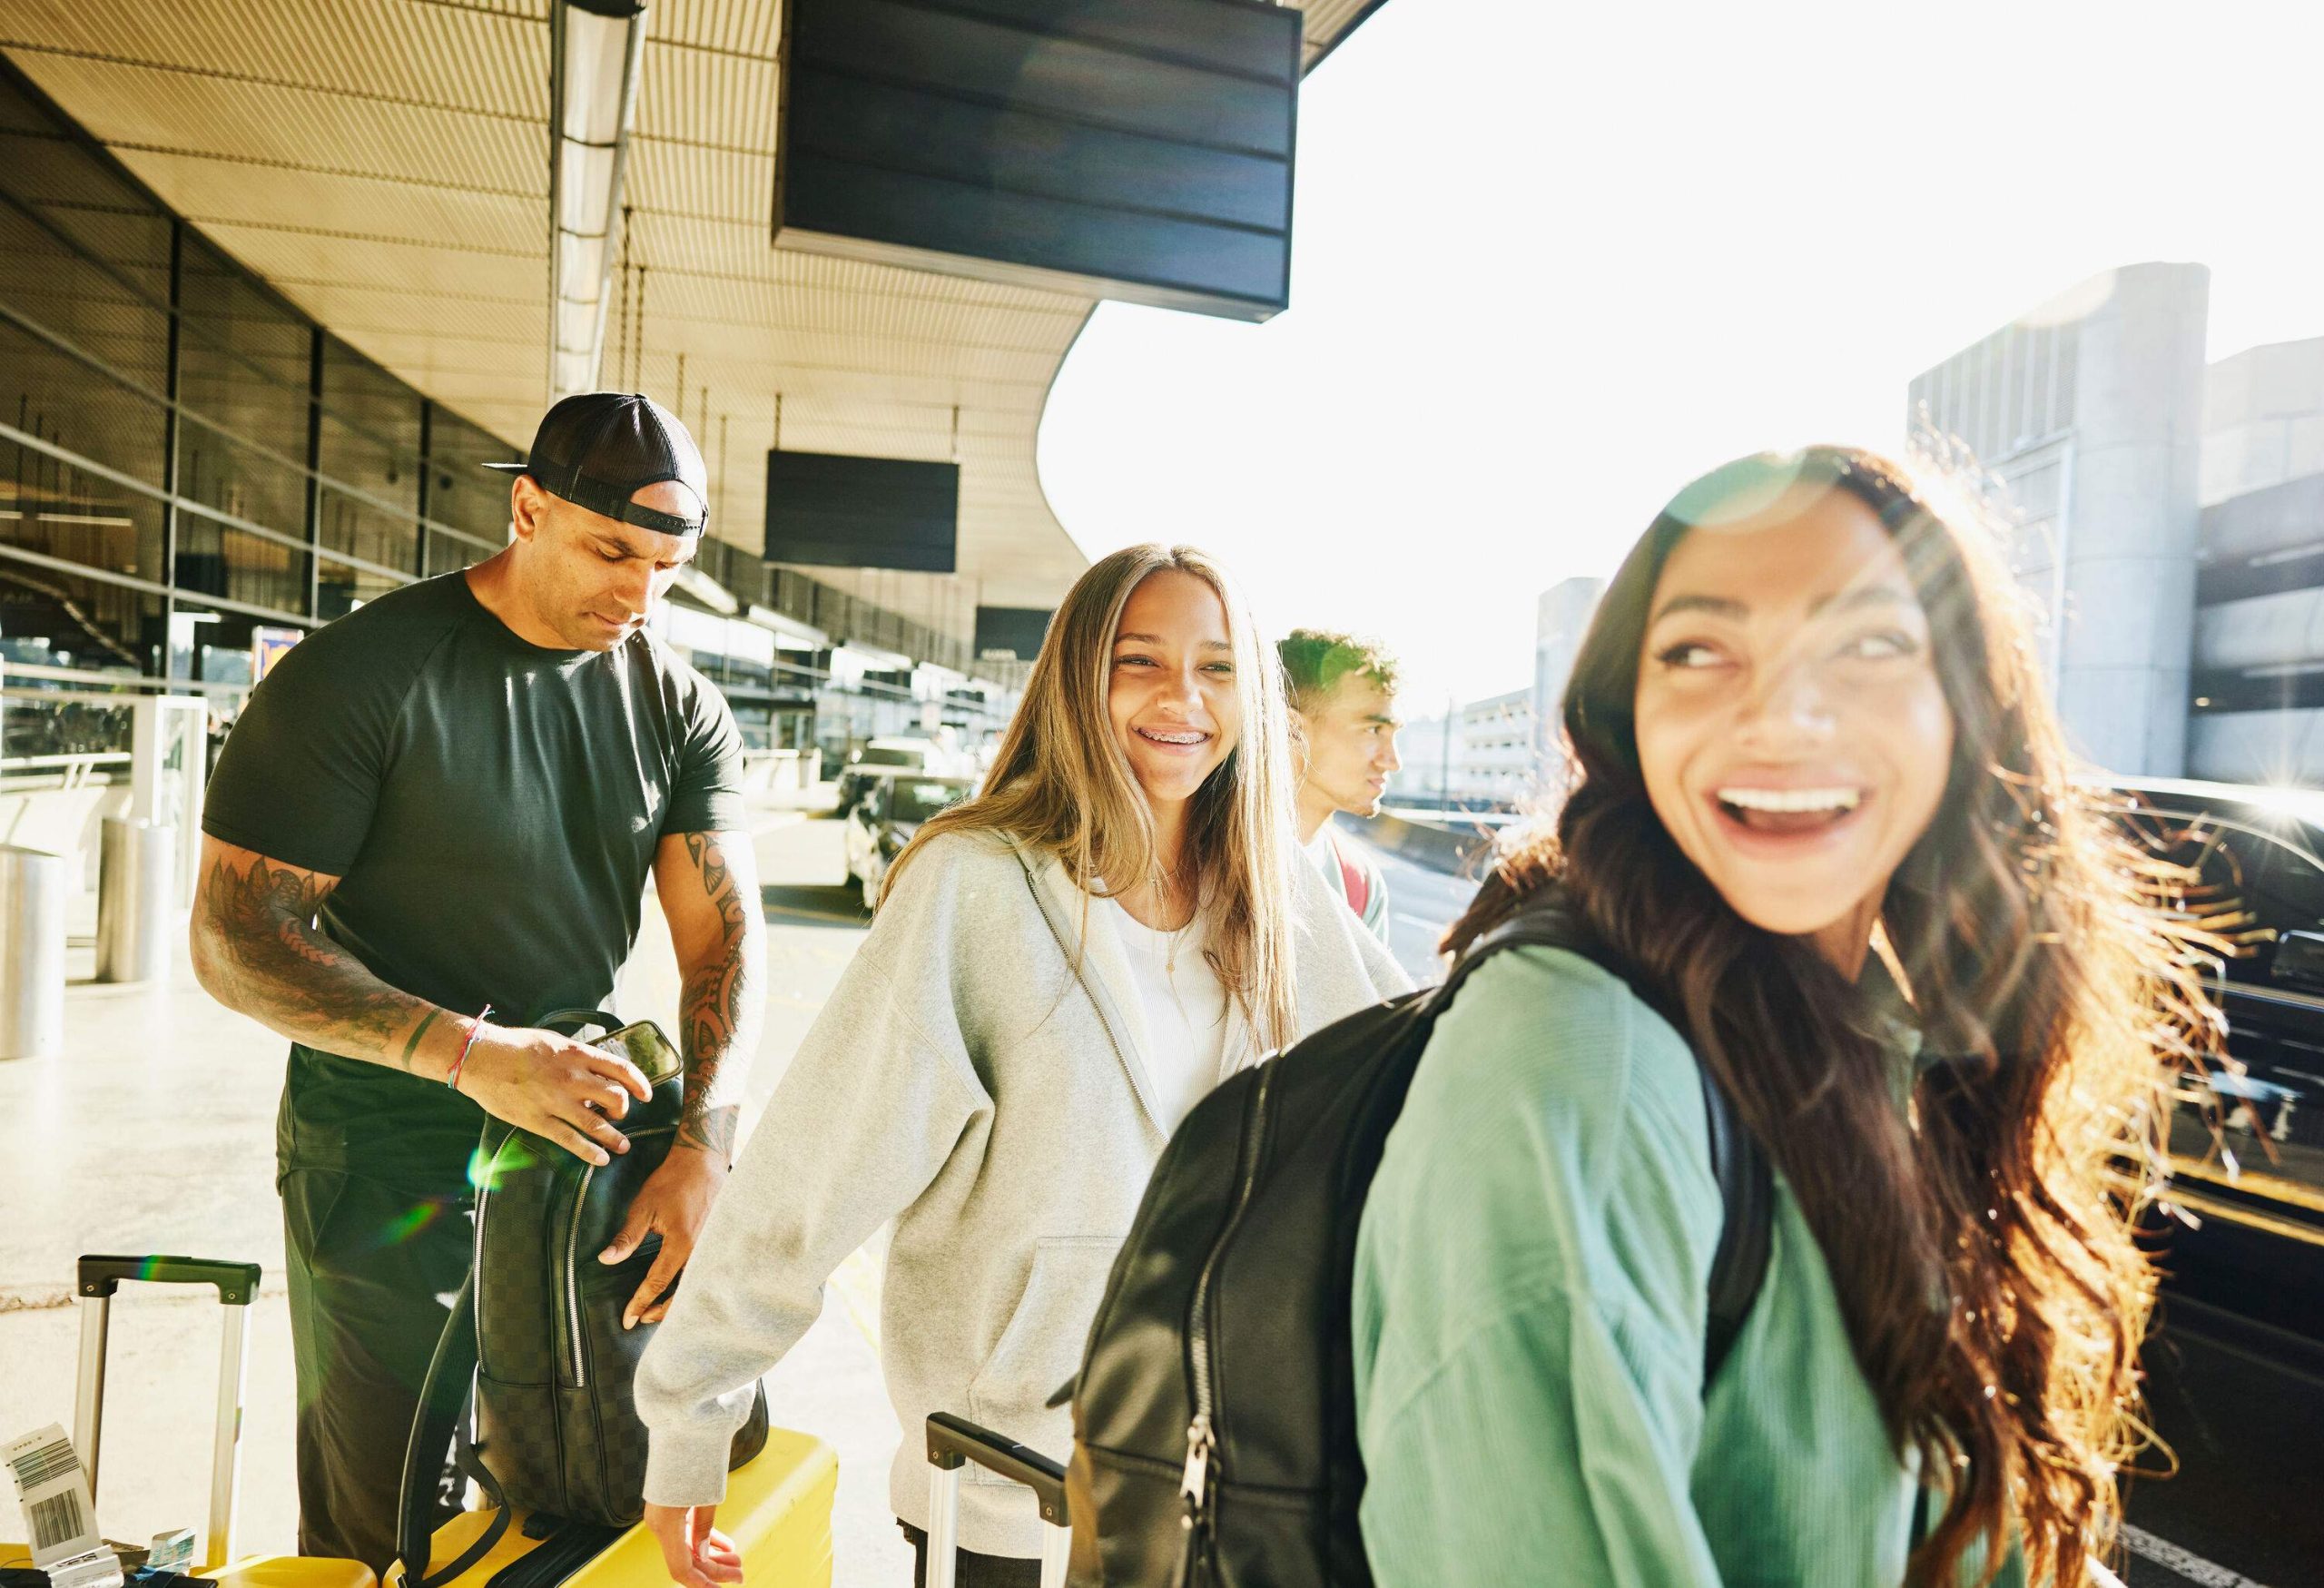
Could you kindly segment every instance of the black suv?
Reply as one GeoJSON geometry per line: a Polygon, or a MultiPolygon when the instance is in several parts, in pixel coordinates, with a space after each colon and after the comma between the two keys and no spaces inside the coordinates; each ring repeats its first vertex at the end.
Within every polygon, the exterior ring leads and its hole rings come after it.
{"type": "Polygon", "coordinates": [[[2163,1257],[2170,1293],[2324,1342],[2324,794],[2180,780],[2113,778],[2104,785],[2124,827],[2155,852],[2196,871],[2211,904],[2234,902],[2248,918],[2235,928],[2239,952],[2220,962],[2215,985],[2228,1024],[2228,1050],[2243,1072],[2218,1071],[2183,1088],[2171,1132],[2172,1201],[2184,1216],[2168,1234],[2163,1257]]]}

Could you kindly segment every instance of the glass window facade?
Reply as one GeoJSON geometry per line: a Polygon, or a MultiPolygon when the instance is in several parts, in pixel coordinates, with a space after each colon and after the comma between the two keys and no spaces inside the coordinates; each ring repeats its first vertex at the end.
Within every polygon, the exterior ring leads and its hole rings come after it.
{"type": "MultiPolygon", "coordinates": [[[[470,565],[507,544],[508,482],[481,466],[521,456],[475,423],[440,406],[307,317],[158,202],[3,60],[0,64],[0,658],[13,710],[0,711],[0,757],[125,751],[126,714],[102,702],[125,673],[211,694],[227,718],[251,680],[254,630],[312,628],[412,580],[470,565]]],[[[778,653],[763,629],[693,613],[680,648],[724,687],[753,745],[844,750],[876,734],[919,731],[925,705],[906,688],[840,686],[809,653],[778,653]]],[[[761,604],[846,642],[966,669],[968,642],[760,558],[754,550],[714,538],[699,549],[699,568],[746,607],[761,604]]],[[[1004,708],[966,700],[940,703],[944,719],[980,737],[998,730],[1004,708]]]]}
{"type": "Polygon", "coordinates": [[[230,685],[248,680],[251,630],[261,626],[308,628],[422,575],[466,565],[506,540],[505,488],[478,466],[513,456],[508,448],[321,330],[158,202],[12,72],[0,71],[0,641],[17,669],[66,666],[230,685]]]}
{"type": "Polygon", "coordinates": [[[463,567],[505,543],[508,535],[508,487],[506,478],[487,471],[483,465],[509,458],[507,448],[479,428],[440,407],[428,409],[425,509],[430,526],[426,538],[426,573],[431,575],[463,567]]]}

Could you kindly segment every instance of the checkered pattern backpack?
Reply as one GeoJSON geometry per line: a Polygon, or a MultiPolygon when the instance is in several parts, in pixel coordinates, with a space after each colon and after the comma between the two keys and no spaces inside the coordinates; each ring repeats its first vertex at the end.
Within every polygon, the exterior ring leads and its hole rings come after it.
{"type": "MultiPolygon", "coordinates": [[[[497,1542],[512,1507],[578,1525],[625,1527],[641,1519],[647,1434],[634,1407],[634,1376],[655,1326],[622,1329],[621,1314],[660,1249],[655,1236],[614,1267],[596,1258],[619,1230],[636,1192],[669,1153],[681,1112],[684,1078],[671,1075],[616,1123],[632,1145],[604,1168],[586,1164],[562,1147],[497,1119],[488,1121],[477,1160],[476,1258],[435,1352],[406,1454],[398,1544],[409,1588],[430,1588],[456,1578],[497,1542]],[[428,1574],[436,1482],[448,1448],[499,1514],[461,1559],[428,1574]]],[[[745,1463],[764,1445],[768,1416],[763,1387],[734,1444],[732,1465],[745,1463]]],[[[539,1025],[612,1024],[600,1011],[563,1011],[539,1025]]]]}

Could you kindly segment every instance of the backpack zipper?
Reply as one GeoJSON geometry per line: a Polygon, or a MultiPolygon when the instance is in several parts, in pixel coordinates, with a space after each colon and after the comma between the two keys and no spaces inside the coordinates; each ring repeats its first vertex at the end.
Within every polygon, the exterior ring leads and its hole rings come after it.
{"type": "Polygon", "coordinates": [[[575,1387],[585,1387],[587,1382],[581,1342],[578,1270],[576,1265],[578,1235],[590,1184],[597,1166],[586,1164],[576,1195],[566,1244],[565,1285],[568,1326],[568,1342],[571,1351],[575,1387]]]}
{"type": "MultiPolygon", "coordinates": [[[[1187,1336],[1194,1416],[1188,1430],[1188,1451],[1179,1490],[1186,1507],[1183,1524],[1190,1534],[1205,1518],[1207,1507],[1209,1468],[1216,1449],[1213,1415],[1215,1409],[1207,1303],[1215,1272],[1242,1218],[1255,1189],[1274,1066],[1264,1066],[1255,1085],[1238,1168],[1237,1190],[1226,1222],[1197,1277],[1189,1309],[1187,1336]]],[[[1194,1544],[1190,1539],[1188,1559],[1191,1565],[1194,1544]]]]}
{"type": "Polygon", "coordinates": [[[493,1189],[497,1184],[499,1158],[509,1139],[503,1138],[483,1167],[482,1183],[476,1186],[476,1197],[472,1215],[473,1226],[471,1271],[472,1317],[471,1325],[478,1345],[478,1372],[484,1371],[482,1312],[481,1298],[474,1294],[475,1277],[485,1272],[487,1213],[493,1189]]]}
{"type": "MultiPolygon", "coordinates": [[[[586,1387],[588,1383],[581,1339],[579,1292],[580,1269],[577,1261],[578,1236],[591,1183],[598,1165],[587,1164],[575,1195],[566,1248],[565,1297],[575,1387],[586,1387]]],[[[634,1145],[646,1138],[665,1133],[675,1134],[675,1127],[653,1126],[627,1137],[634,1145]]]]}

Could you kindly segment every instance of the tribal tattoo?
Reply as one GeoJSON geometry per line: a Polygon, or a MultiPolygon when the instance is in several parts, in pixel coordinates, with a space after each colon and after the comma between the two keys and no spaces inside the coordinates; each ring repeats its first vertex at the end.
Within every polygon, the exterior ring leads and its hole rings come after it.
{"type": "Polygon", "coordinates": [[[679,1143],[731,1158],[737,1124],[740,1072],[755,1050],[763,995],[759,986],[754,913],[743,896],[716,833],[683,833],[684,847],[718,921],[716,942],[689,967],[684,981],[681,1023],[687,1080],[678,1135],[679,1143]],[[732,1078],[722,1087],[720,1071],[731,1062],[732,1078]]]}
{"type": "Polygon", "coordinates": [[[285,1033],[330,1050],[412,1068],[421,1038],[438,1011],[425,1001],[390,987],[320,930],[315,916],[333,883],[254,854],[245,868],[222,856],[205,878],[194,944],[199,969],[228,984],[237,1006],[285,1033]],[[396,1039],[409,1031],[399,1054],[396,1039]]]}

